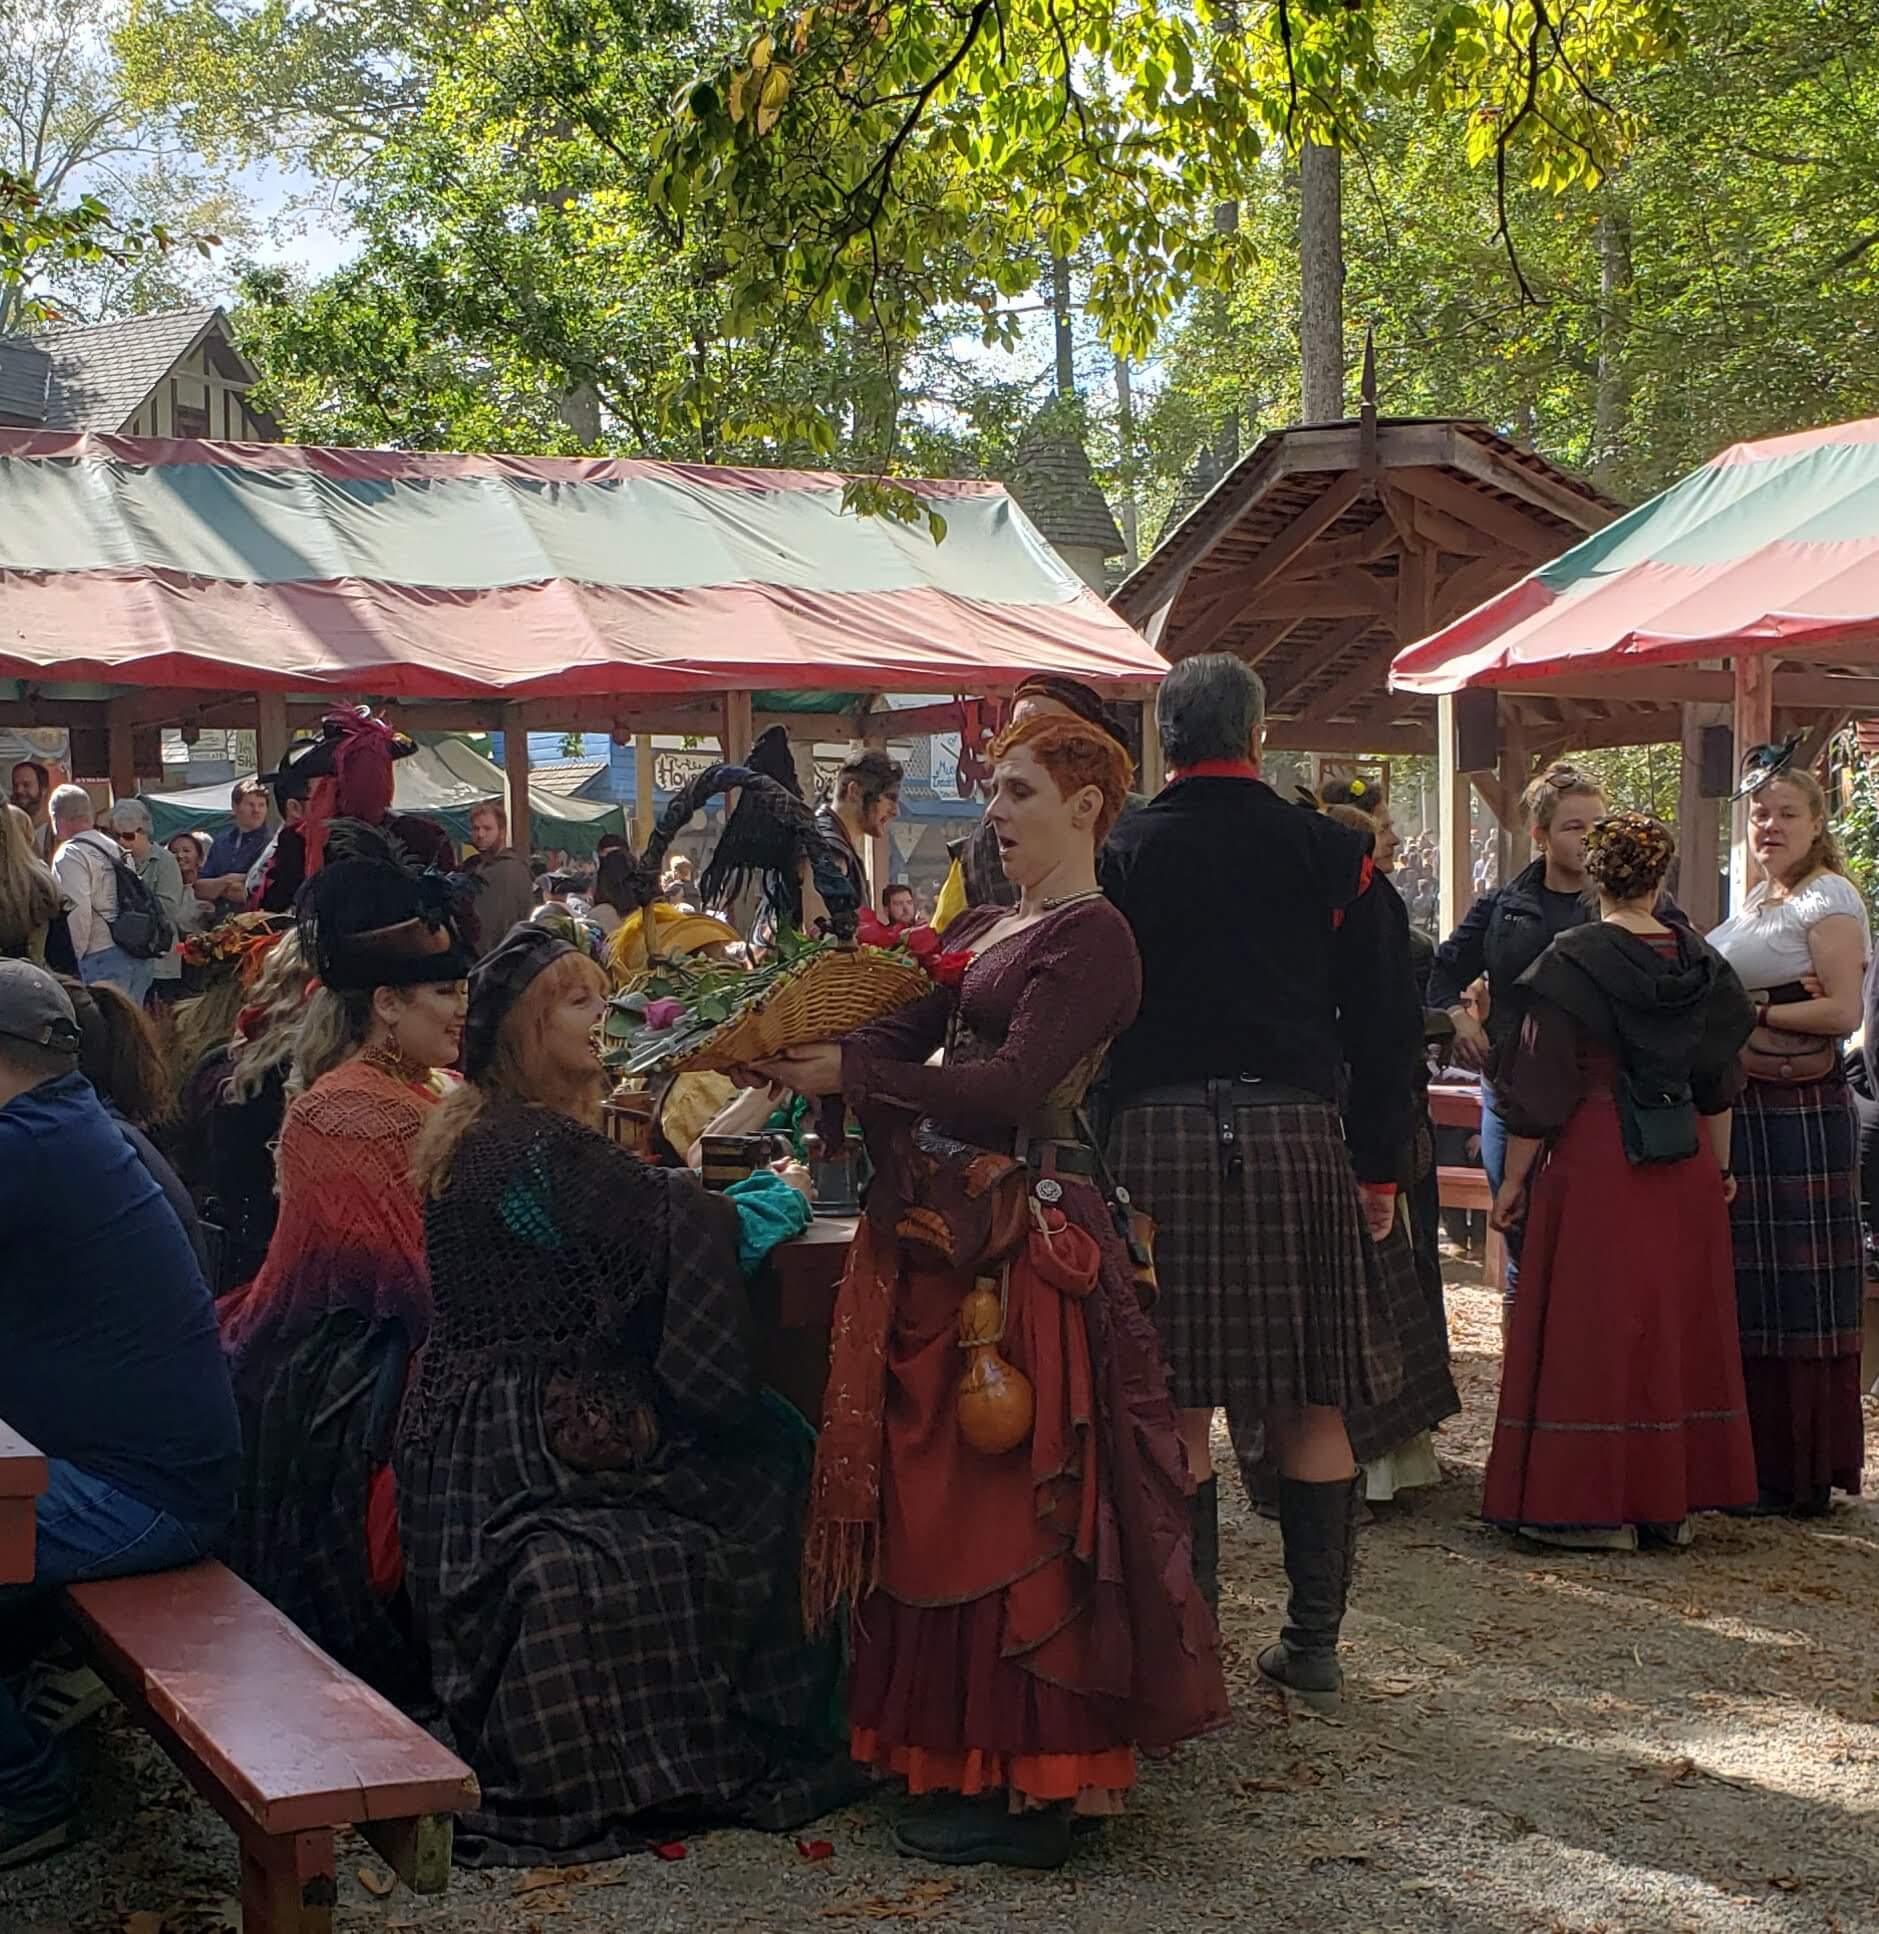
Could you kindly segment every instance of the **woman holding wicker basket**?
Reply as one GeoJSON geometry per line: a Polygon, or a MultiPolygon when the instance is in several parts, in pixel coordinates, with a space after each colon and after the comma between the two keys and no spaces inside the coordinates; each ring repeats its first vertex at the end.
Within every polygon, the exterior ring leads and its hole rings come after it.
{"type": "Polygon", "coordinates": [[[1116,1813],[1135,1780],[1135,1748],[1164,1749],[1223,1722],[1227,1708],[1213,1619],[1194,1584],[1186,1543],[1189,1483],[1155,1339],[1078,1110],[1109,1043],[1134,1015],[1141,982],[1132,934],[1096,886],[1095,853],[1128,792],[1130,762],[1112,737],[1078,719],[1035,718],[1000,740],[991,816],[1019,905],[976,908],[950,926],[931,995],[844,1040],[789,1051],[760,1070],[808,1094],[838,1096],[858,1110],[877,1169],[838,1302],[804,1566],[805,1611],[817,1621],[852,1602],[851,1752],[928,1799],[898,1826],[901,1851],[932,1860],[1054,1867],[1067,1856],[1073,1816],[1116,1813]]]}

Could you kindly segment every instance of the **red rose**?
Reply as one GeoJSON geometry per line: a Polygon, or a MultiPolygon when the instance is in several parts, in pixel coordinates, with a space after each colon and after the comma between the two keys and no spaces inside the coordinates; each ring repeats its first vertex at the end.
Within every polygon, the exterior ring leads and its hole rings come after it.
{"type": "Polygon", "coordinates": [[[941,952],[936,958],[923,962],[929,975],[940,985],[954,989],[959,988],[973,958],[971,952],[941,952]]]}
{"type": "Polygon", "coordinates": [[[859,944],[876,947],[890,946],[893,941],[892,932],[871,912],[865,910],[859,915],[856,932],[856,939],[859,944]]]}
{"type": "Polygon", "coordinates": [[[904,945],[915,959],[924,963],[941,953],[943,946],[942,937],[929,926],[922,925],[908,929],[903,936],[904,945]]]}

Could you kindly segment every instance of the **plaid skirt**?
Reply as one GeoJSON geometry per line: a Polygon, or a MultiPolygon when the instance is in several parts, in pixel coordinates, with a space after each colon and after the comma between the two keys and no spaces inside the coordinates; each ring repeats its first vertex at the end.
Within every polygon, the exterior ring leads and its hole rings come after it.
{"type": "Polygon", "coordinates": [[[544,1372],[524,1364],[476,1383],[457,1405],[440,1410],[434,1437],[402,1436],[395,1454],[408,1588],[452,1741],[477,1774],[483,1799],[459,1821],[455,1855],[460,1865],[553,1865],[616,1858],[646,1843],[634,1816],[662,1806],[701,1820],[778,1828],[806,1820],[852,1794],[854,1782],[831,1728],[840,1663],[836,1637],[805,1638],[797,1608],[798,1517],[810,1459],[807,1429],[755,1404],[738,1433],[721,1424],[708,1439],[669,1441],[643,1471],[579,1472],[550,1450],[543,1415],[544,1372]]]}
{"type": "Polygon", "coordinates": [[[1807,1085],[1748,1081],[1734,1111],[1732,1157],[1738,1192],[1731,1210],[1739,1329],[1744,1357],[1820,1359],[1858,1353],[1862,1339],[1863,1249],[1859,1196],[1857,1123],[1847,1083],[1839,1076],[1807,1085]]]}
{"type": "Polygon", "coordinates": [[[1157,1104],[1124,1107],[1115,1120],[1108,1149],[1111,1169],[1158,1226],[1155,1252],[1160,1294],[1154,1313],[1176,1403],[1186,1408],[1224,1406],[1248,1418],[1267,1408],[1321,1405],[1349,1411],[1391,1402],[1403,1389],[1402,1351],[1378,1254],[1366,1235],[1358,1192],[1335,1109],[1328,1103],[1282,1102],[1237,1108],[1232,1162],[1225,1160],[1211,1109],[1197,1105],[1157,1104]]]}

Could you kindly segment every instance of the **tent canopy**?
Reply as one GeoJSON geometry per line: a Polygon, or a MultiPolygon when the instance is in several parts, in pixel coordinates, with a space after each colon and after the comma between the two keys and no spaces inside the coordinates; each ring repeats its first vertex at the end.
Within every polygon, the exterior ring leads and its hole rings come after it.
{"type": "MultiPolygon", "coordinates": [[[[502,770],[460,741],[446,741],[400,760],[394,768],[396,810],[438,819],[460,845],[469,839],[469,811],[480,802],[504,800],[504,776],[502,770]]],[[[571,799],[538,785],[530,787],[534,839],[539,846],[564,848],[572,854],[590,855],[604,833],[627,831],[622,811],[617,805],[571,799]]],[[[231,785],[225,782],[173,792],[141,795],[152,813],[154,835],[160,842],[184,831],[218,832],[234,823],[230,805],[231,785]]]]}
{"type": "Polygon", "coordinates": [[[544,700],[756,690],[957,692],[996,689],[1038,670],[1103,682],[1159,678],[1166,664],[1049,549],[1000,484],[911,481],[906,486],[948,526],[939,543],[920,525],[845,513],[839,475],[627,461],[408,453],[0,431],[0,678],[232,692],[321,689],[396,698],[544,700]]]}
{"type": "Polygon", "coordinates": [[[1398,690],[1438,695],[1471,686],[1534,689],[1574,675],[1767,653],[1821,662],[1870,662],[1879,656],[1879,418],[1732,447],[1690,476],[1432,635],[1405,648],[1391,663],[1390,683],[1398,690]]]}

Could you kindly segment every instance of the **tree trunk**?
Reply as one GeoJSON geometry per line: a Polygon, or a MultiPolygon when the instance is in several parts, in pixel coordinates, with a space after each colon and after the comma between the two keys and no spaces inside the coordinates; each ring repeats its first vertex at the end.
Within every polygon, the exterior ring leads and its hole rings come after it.
{"type": "Polygon", "coordinates": [[[1117,398],[1117,422],[1121,480],[1119,520],[1124,540],[1124,569],[1132,573],[1139,565],[1139,509],[1136,492],[1136,440],[1131,368],[1127,358],[1118,355],[1113,363],[1117,398]]]}
{"type": "Polygon", "coordinates": [[[559,391],[556,400],[557,414],[586,452],[595,450],[600,440],[601,426],[601,401],[598,390],[592,384],[578,383],[559,391]]]}
{"type": "Polygon", "coordinates": [[[1076,394],[1076,383],[1072,318],[1072,295],[1070,265],[1068,259],[1058,256],[1052,259],[1052,303],[1055,350],[1055,370],[1056,392],[1060,398],[1076,394]]]}
{"type": "Polygon", "coordinates": [[[1301,421],[1307,424],[1340,421],[1344,418],[1343,267],[1341,232],[1341,149],[1310,142],[1300,156],[1300,209],[1299,232],[1300,280],[1301,421]]]}
{"type": "Polygon", "coordinates": [[[1614,199],[1606,200],[1597,225],[1601,281],[1597,379],[1596,386],[1593,479],[1607,482],[1618,463],[1625,435],[1630,397],[1627,362],[1633,278],[1631,225],[1628,211],[1614,199]]]}
{"type": "MultiPolygon", "coordinates": [[[[1237,463],[1240,453],[1241,429],[1241,411],[1236,407],[1227,412],[1216,426],[1212,454],[1223,473],[1237,463]]],[[[1213,224],[1216,232],[1225,235],[1236,234],[1240,225],[1240,202],[1234,200],[1218,203],[1214,209],[1213,224]]],[[[1230,299],[1224,290],[1211,290],[1206,299],[1214,305],[1214,324],[1223,340],[1229,331],[1230,299]]]]}

